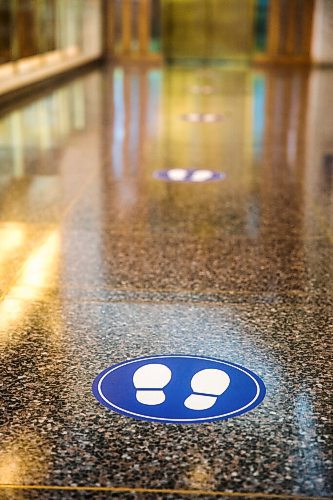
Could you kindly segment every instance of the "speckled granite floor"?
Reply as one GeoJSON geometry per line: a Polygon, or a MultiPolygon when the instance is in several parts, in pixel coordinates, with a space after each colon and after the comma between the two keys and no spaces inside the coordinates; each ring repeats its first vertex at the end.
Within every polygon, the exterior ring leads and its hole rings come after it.
{"type": "Polygon", "coordinates": [[[333,126],[332,71],[277,70],[168,68],[116,68],[95,70],[1,116],[0,215],[0,499],[120,498],[124,499],[223,498],[332,498],[332,360],[333,126]],[[212,356],[244,365],[264,380],[268,392],[262,404],[250,412],[228,420],[197,425],[166,425],[136,420],[108,411],[91,396],[91,382],[104,368],[132,357],[177,353],[212,356]],[[173,184],[154,179],[154,171],[170,167],[207,168],[226,173],[223,181],[202,184],[173,184]],[[225,114],[224,120],[216,123],[186,123],[179,115],[189,112],[213,112],[225,114]],[[20,122],[23,131],[19,147],[10,132],[20,122]],[[196,92],[203,85],[211,85],[215,91],[208,95],[196,92]]]}

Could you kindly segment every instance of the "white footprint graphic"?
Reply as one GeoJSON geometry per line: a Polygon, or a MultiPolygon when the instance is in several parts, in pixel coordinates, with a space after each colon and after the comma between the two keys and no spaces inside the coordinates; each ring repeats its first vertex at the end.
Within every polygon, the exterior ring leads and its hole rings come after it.
{"type": "Polygon", "coordinates": [[[220,396],[228,387],[230,383],[230,378],[224,371],[216,369],[204,369],[195,374],[191,380],[191,384],[194,394],[192,394],[185,400],[184,405],[191,410],[203,410],[211,408],[217,402],[217,396],[220,396]]]}
{"type": "Polygon", "coordinates": [[[172,374],[171,370],[167,366],[160,364],[148,364],[139,368],[133,375],[133,382],[136,389],[136,399],[141,403],[147,405],[157,405],[163,403],[165,400],[165,395],[162,389],[170,382],[172,374]]]}
{"type": "Polygon", "coordinates": [[[198,113],[189,113],[184,115],[185,119],[187,119],[189,121],[196,122],[200,121],[201,115],[198,113]]]}
{"type": "Polygon", "coordinates": [[[203,170],[198,170],[194,171],[191,177],[191,180],[195,182],[203,182],[208,180],[212,177],[212,173],[211,171],[202,169],[203,170]]]}
{"type": "Polygon", "coordinates": [[[168,171],[168,178],[174,181],[184,181],[188,173],[189,172],[185,169],[177,168],[179,169],[172,169],[168,171]]]}
{"type": "Polygon", "coordinates": [[[204,116],[204,121],[208,123],[210,123],[216,121],[217,118],[216,115],[215,115],[211,113],[206,113],[204,116]]]}

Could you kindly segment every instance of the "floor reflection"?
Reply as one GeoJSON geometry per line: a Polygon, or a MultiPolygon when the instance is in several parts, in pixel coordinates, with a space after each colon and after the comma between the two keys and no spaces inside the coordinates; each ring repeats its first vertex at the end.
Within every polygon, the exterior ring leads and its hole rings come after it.
{"type": "MultiPolygon", "coordinates": [[[[234,237],[245,239],[238,251],[250,243],[258,245],[258,253],[271,269],[261,290],[280,292],[280,279],[286,280],[291,272],[297,280],[291,289],[306,290],[309,284],[304,282],[305,274],[319,283],[324,279],[315,277],[323,261],[317,247],[312,250],[303,243],[315,239],[332,238],[330,222],[332,209],[330,127],[332,101],[325,91],[332,73],[320,71],[288,70],[211,69],[202,76],[201,70],[170,68],[163,70],[154,68],[116,67],[84,77],[3,116],[0,122],[2,163],[0,175],[2,188],[0,213],[2,241],[1,260],[13,277],[26,258],[23,249],[34,251],[33,234],[51,232],[50,224],[63,226],[61,240],[62,270],[69,274],[69,287],[83,274],[81,268],[66,264],[75,260],[80,240],[89,254],[91,274],[97,274],[96,265],[105,267],[99,278],[84,281],[85,286],[141,288],[128,275],[136,259],[138,270],[146,268],[139,255],[147,243],[153,250],[152,235],[160,233],[164,235],[150,257],[155,261],[160,259],[167,246],[177,244],[165,240],[167,234],[184,238],[205,238],[204,253],[207,238],[234,237]],[[223,185],[178,186],[155,181],[153,173],[160,168],[210,168],[227,174],[223,185]],[[214,124],[182,122],[178,116],[185,112],[207,113],[216,112],[225,114],[226,120],[214,124]],[[112,269],[107,262],[111,259],[121,275],[122,266],[111,231],[121,231],[121,252],[128,256],[122,279],[114,280],[112,269]],[[209,93],[188,92],[196,83],[215,90],[209,93]],[[286,242],[272,255],[272,239],[286,242]],[[72,211],[69,225],[61,223],[69,206],[72,211]],[[87,181],[87,193],[81,197],[80,188],[87,181]],[[141,235],[133,248],[133,231],[141,235]],[[325,125],[318,127],[325,106],[325,125]],[[94,234],[94,245],[88,234],[84,235],[82,230],[94,234]]],[[[189,261],[177,249],[174,254],[182,261],[178,274],[187,273],[183,287],[176,281],[173,288],[191,288],[189,261]]],[[[198,289],[230,289],[230,283],[222,277],[215,287],[208,281],[194,286],[198,289]]],[[[256,276],[260,259],[255,259],[247,274],[256,276]]],[[[6,273],[2,274],[3,289],[7,283],[6,273]]],[[[241,285],[244,290],[252,291],[247,282],[241,285]]],[[[154,289],[163,281],[154,279],[154,289]]],[[[62,272],[61,282],[66,285],[66,276],[62,272]]],[[[148,258],[147,267],[154,265],[148,258]]],[[[225,264],[234,267],[230,259],[225,264]]],[[[53,279],[49,286],[57,286],[53,279]]],[[[166,258],[173,259],[171,251],[166,258]]]]}
{"type": "Polygon", "coordinates": [[[51,481],[80,483],[147,486],[147,476],[160,485],[159,471],[163,470],[162,483],[168,487],[256,491],[298,494],[330,494],[328,471],[327,386],[333,274],[332,259],[333,99],[329,92],[333,79],[332,70],[167,67],[159,68],[129,66],[99,68],[7,112],[0,118],[0,345],[6,382],[2,425],[7,437],[0,450],[0,482],[51,481]],[[147,434],[142,425],[104,412],[90,396],[91,381],[101,369],[124,358],[176,350],[220,357],[253,366],[267,382],[269,397],[256,413],[218,425],[180,432],[175,426],[147,434]],[[223,182],[172,183],[155,179],[154,172],[171,168],[211,170],[226,173],[223,182]],[[179,117],[185,113],[224,115],[224,119],[215,123],[187,122],[179,117]]]}

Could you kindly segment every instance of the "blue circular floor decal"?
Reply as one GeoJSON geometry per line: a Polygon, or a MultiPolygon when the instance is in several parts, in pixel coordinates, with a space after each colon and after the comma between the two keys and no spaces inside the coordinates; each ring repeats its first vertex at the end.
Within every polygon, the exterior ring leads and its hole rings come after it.
{"type": "Polygon", "coordinates": [[[213,93],[215,89],[212,86],[208,85],[194,85],[190,87],[190,91],[195,94],[201,94],[208,95],[213,93]]]}
{"type": "Polygon", "coordinates": [[[225,178],[225,174],[222,172],[218,172],[206,169],[194,169],[174,168],[172,169],[159,171],[154,173],[154,177],[158,179],[170,182],[188,182],[199,183],[215,181],[222,180],[225,178]]]}
{"type": "Polygon", "coordinates": [[[246,368],[229,362],[207,357],[186,355],[160,355],[128,360],[108,368],[99,374],[93,383],[93,393],[99,402],[110,409],[121,414],[138,419],[165,423],[188,424],[209,422],[226,419],[248,412],[260,404],[265,395],[265,386],[263,382],[257,375],[246,368]]]}
{"type": "Polygon", "coordinates": [[[200,113],[192,112],[190,113],[185,113],[180,115],[180,118],[185,121],[189,122],[198,123],[212,123],[219,122],[224,120],[224,115],[215,113],[200,113]]]}

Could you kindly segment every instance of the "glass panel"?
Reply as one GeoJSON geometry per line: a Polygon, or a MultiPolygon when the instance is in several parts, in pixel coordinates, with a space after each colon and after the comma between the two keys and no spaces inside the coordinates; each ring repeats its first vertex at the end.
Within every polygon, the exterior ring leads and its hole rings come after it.
{"type": "Polygon", "coordinates": [[[102,50],[102,4],[101,0],[74,0],[76,4],[77,26],[75,37],[76,43],[79,45],[83,55],[88,56],[95,56],[101,54],[102,50]]]}
{"type": "Polygon", "coordinates": [[[10,61],[12,58],[12,53],[11,46],[13,34],[13,9],[8,0],[0,0],[0,64],[10,61]]]}
{"type": "Polygon", "coordinates": [[[79,34],[81,26],[80,19],[80,4],[79,0],[57,0],[57,7],[56,17],[57,21],[57,48],[66,49],[71,47],[75,47],[78,49],[80,40],[80,36],[79,34]]]}
{"type": "Polygon", "coordinates": [[[160,0],[151,0],[151,12],[150,31],[151,35],[150,44],[150,51],[154,53],[160,52],[161,48],[161,7],[160,0]]]}
{"type": "Polygon", "coordinates": [[[43,53],[55,50],[56,46],[55,41],[55,0],[40,0],[36,2],[37,12],[37,20],[38,42],[38,53],[43,53]]]}
{"type": "Polygon", "coordinates": [[[132,0],[131,5],[131,35],[132,33],[131,42],[131,52],[134,53],[139,51],[139,34],[138,30],[139,20],[139,1],[137,0],[132,0]]]}
{"type": "Polygon", "coordinates": [[[37,31],[37,18],[36,5],[33,0],[17,0],[17,12],[16,17],[18,44],[18,57],[20,58],[32,56],[38,54],[37,31]]]}
{"type": "Polygon", "coordinates": [[[125,0],[110,0],[114,17],[113,36],[113,50],[116,56],[132,56],[137,57],[143,54],[146,56],[150,53],[156,53],[160,52],[161,42],[161,0],[129,0],[125,2],[125,0]],[[129,33],[130,38],[129,43],[127,37],[129,33]]]}
{"type": "Polygon", "coordinates": [[[38,72],[46,67],[61,65],[65,62],[84,56],[92,59],[102,54],[102,0],[0,0],[0,94],[9,90],[11,82],[15,88],[17,81],[21,76],[38,72]]]}
{"type": "Polygon", "coordinates": [[[268,18],[269,0],[256,0],[255,23],[255,47],[256,51],[261,52],[265,52],[267,45],[267,30],[268,18]]]}
{"type": "Polygon", "coordinates": [[[66,50],[66,57],[76,55],[80,52],[86,54],[99,54],[101,50],[101,20],[102,0],[0,0],[0,64],[6,62],[58,50],[66,50]]]}
{"type": "Polygon", "coordinates": [[[117,55],[121,54],[122,50],[122,5],[121,0],[110,0],[114,2],[113,12],[114,14],[114,40],[113,45],[114,53],[117,55]]]}

